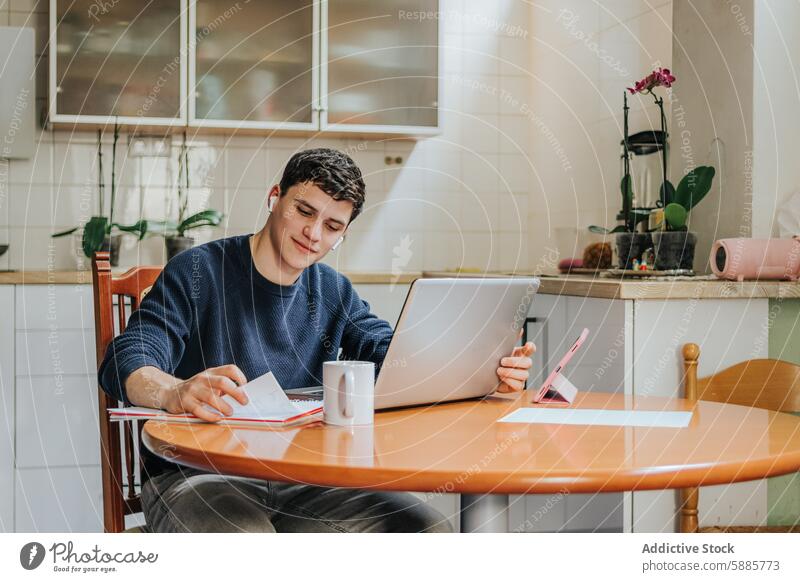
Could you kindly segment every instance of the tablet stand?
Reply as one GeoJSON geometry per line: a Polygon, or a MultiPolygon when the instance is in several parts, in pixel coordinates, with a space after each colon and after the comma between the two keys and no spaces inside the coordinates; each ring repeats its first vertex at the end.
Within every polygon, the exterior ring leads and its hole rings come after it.
{"type": "Polygon", "coordinates": [[[558,373],[551,383],[548,390],[538,403],[553,403],[572,404],[579,390],[562,374],[558,373]]]}

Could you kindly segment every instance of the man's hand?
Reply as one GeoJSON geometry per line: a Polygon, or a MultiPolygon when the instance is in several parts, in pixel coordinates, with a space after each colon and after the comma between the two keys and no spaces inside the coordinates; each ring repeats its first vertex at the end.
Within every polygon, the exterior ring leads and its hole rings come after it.
{"type": "Polygon", "coordinates": [[[246,383],[246,378],[239,368],[233,364],[208,369],[186,380],[174,385],[172,389],[166,392],[162,407],[169,412],[176,413],[188,412],[208,422],[216,422],[233,413],[232,406],[221,397],[227,393],[244,406],[249,401],[244,391],[239,386],[246,383]],[[217,413],[208,410],[207,405],[214,409],[217,413]]]}
{"type": "Polygon", "coordinates": [[[529,375],[529,370],[532,365],[532,360],[530,356],[536,351],[535,345],[531,342],[527,342],[525,345],[514,348],[511,355],[500,360],[500,366],[497,370],[497,375],[502,382],[496,392],[504,393],[520,391],[524,389],[529,375]]]}
{"type": "Polygon", "coordinates": [[[176,378],[154,367],[143,367],[132,373],[126,382],[126,389],[129,399],[133,404],[154,408],[162,408],[171,413],[190,413],[208,422],[216,422],[233,413],[232,406],[221,397],[227,394],[243,405],[247,404],[248,400],[244,390],[239,387],[247,382],[243,373],[236,365],[225,365],[205,370],[186,380],[176,378]],[[212,408],[216,413],[207,409],[206,405],[212,408]]]}

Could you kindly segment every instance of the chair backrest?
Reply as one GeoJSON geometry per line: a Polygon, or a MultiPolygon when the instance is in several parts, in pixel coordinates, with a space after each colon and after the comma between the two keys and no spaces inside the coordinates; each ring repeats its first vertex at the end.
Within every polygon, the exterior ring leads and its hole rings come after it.
{"type": "Polygon", "coordinates": [[[684,365],[686,374],[685,383],[685,398],[692,400],[701,400],[742,405],[782,412],[800,412],[800,366],[780,360],[768,359],[754,359],[739,363],[708,377],[697,379],[697,364],[701,350],[695,343],[686,343],[683,348],[684,365]]]}
{"type": "MultiPolygon", "coordinates": [[[[103,493],[104,529],[108,533],[125,531],[125,516],[141,512],[141,503],[135,484],[140,472],[136,462],[136,449],[140,441],[140,426],[136,421],[110,422],[107,410],[122,405],[99,388],[99,421],[101,441],[101,460],[103,493]],[[123,476],[123,451],[126,472],[123,476]]],[[[92,262],[94,307],[97,363],[100,365],[113,338],[124,331],[131,312],[137,308],[162,271],[162,267],[136,267],[117,277],[112,276],[108,252],[96,252],[92,262]]]]}

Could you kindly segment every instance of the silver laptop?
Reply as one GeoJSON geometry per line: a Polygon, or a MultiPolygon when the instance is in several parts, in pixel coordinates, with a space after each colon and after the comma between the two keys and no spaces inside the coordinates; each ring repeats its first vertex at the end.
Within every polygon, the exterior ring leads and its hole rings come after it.
{"type": "MultiPolygon", "coordinates": [[[[507,278],[443,278],[417,279],[412,284],[404,304],[375,386],[375,408],[380,409],[482,397],[494,391],[499,383],[496,371],[501,358],[510,354],[518,342],[519,334],[539,286],[539,279],[531,277],[507,278]]],[[[286,391],[295,395],[321,396],[321,386],[286,391]]]]}

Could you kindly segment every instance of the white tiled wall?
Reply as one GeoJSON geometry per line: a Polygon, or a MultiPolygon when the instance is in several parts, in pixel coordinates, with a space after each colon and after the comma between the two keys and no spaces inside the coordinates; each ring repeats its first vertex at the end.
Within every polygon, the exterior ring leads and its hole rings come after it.
{"type": "MultiPolygon", "coordinates": [[[[384,270],[441,269],[463,267],[506,269],[528,266],[529,195],[536,179],[529,149],[529,130],[525,110],[532,102],[529,92],[531,72],[529,47],[533,40],[530,3],[522,0],[442,0],[440,8],[443,45],[442,134],[422,141],[223,137],[199,138],[192,141],[192,198],[195,209],[206,205],[226,212],[224,227],[203,235],[203,239],[251,232],[261,227],[266,217],[264,199],[269,186],[278,180],[284,163],[296,150],[323,144],[348,151],[364,171],[368,188],[366,210],[351,226],[348,240],[326,260],[343,270],[384,270]],[[385,157],[402,158],[402,163],[386,165],[385,157]]],[[[0,197],[0,242],[10,242],[10,251],[0,259],[0,269],[75,269],[74,239],[51,239],[50,234],[79,224],[97,211],[96,136],[90,133],[42,132],[35,159],[9,162],[5,197],[0,197]]],[[[163,217],[175,178],[177,141],[173,139],[171,159],[134,156],[126,135],[117,151],[118,196],[115,215],[122,221],[163,217]]],[[[0,5],[0,23],[36,27],[40,55],[36,101],[41,111],[47,103],[47,3],[9,1],[0,5]]],[[[122,265],[161,262],[164,242],[156,237],[138,244],[129,236],[123,248],[122,265]]],[[[107,195],[110,182],[111,135],[104,135],[103,157],[107,195]]]]}
{"type": "MultiPolygon", "coordinates": [[[[533,41],[530,45],[532,70],[530,96],[533,111],[528,126],[531,136],[530,160],[533,165],[528,214],[530,262],[535,265],[548,266],[548,247],[558,250],[561,256],[580,256],[583,246],[589,239],[585,229],[590,224],[612,225],[621,204],[619,185],[621,175],[619,146],[623,131],[623,90],[658,66],[670,68],[672,52],[672,0],[544,0],[533,4],[531,17],[533,41]]],[[[629,97],[631,132],[660,128],[658,110],[650,97],[629,97]]]]}

